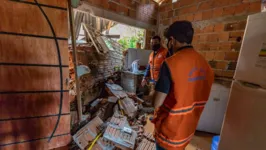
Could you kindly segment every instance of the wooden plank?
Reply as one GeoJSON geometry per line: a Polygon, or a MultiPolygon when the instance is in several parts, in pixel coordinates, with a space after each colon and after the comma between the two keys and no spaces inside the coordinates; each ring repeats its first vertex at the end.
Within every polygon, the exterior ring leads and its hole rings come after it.
{"type": "MultiPolygon", "coordinates": [[[[60,93],[32,93],[28,94],[0,94],[0,119],[17,118],[27,117],[42,116],[58,114],[59,110],[59,105],[60,93]],[[12,109],[10,109],[10,106],[12,106],[12,109]]],[[[69,101],[69,94],[68,92],[64,92],[63,99],[64,97],[63,102],[62,113],[69,113],[70,108],[69,101]]]]}
{"type": "MultiPolygon", "coordinates": [[[[60,77],[59,68],[55,67],[42,67],[22,66],[0,66],[0,84],[5,86],[0,86],[0,90],[1,92],[6,91],[30,91],[51,90],[60,90],[60,77]]],[[[64,90],[67,90],[66,80],[68,77],[68,68],[63,68],[63,80],[64,90]]]]}
{"type": "Polygon", "coordinates": [[[28,150],[44,150],[51,149],[63,146],[65,146],[69,143],[71,142],[71,138],[70,134],[68,135],[61,136],[55,137],[53,138],[50,143],[48,143],[48,139],[37,140],[32,142],[27,142],[14,145],[15,144],[2,147],[0,147],[1,150],[19,150],[23,149],[28,150]]]}
{"type": "MultiPolygon", "coordinates": [[[[23,1],[19,2],[4,0],[0,5],[0,71],[0,124],[0,145],[9,143],[14,145],[0,146],[0,149],[18,149],[22,150],[35,149],[45,149],[54,148],[67,145],[71,139],[70,135],[62,137],[54,137],[49,144],[47,138],[52,134],[59,116],[46,116],[48,115],[55,115],[59,112],[60,100],[60,93],[37,93],[39,91],[48,91],[61,90],[60,85],[63,84],[63,89],[67,90],[66,80],[69,75],[67,66],[63,68],[63,78],[60,82],[60,67],[29,66],[26,64],[38,64],[59,65],[56,43],[49,23],[40,9],[37,5],[28,3],[23,1]],[[20,92],[22,91],[35,91],[36,93],[10,93],[13,92],[20,92]],[[24,64],[24,66],[20,65],[13,64],[24,64]],[[47,117],[36,117],[37,116],[45,116],[47,117]]],[[[67,10],[49,6],[66,7],[68,0],[38,0],[43,6],[41,7],[47,16],[53,27],[56,35],[57,41],[59,45],[62,65],[68,65],[68,21],[67,10]]],[[[57,130],[54,135],[70,133],[70,115],[65,115],[61,117],[57,130]]],[[[62,113],[69,113],[68,93],[65,91],[62,103],[62,113]]],[[[28,0],[28,2],[35,2],[32,0],[28,0]]]]}
{"type": "MultiPolygon", "coordinates": [[[[55,126],[58,116],[52,117],[37,118],[31,119],[16,120],[6,121],[1,121],[0,124],[0,145],[5,144],[22,141],[24,141],[41,138],[48,137],[50,136],[55,126]],[[15,137],[13,136],[16,135],[15,137]]],[[[61,118],[57,129],[54,135],[68,133],[70,132],[70,117],[71,116],[67,115],[65,116],[61,116],[61,118]]]]}
{"type": "Polygon", "coordinates": [[[50,8],[43,7],[43,9],[47,15],[49,19],[52,24],[55,31],[57,37],[63,37],[68,38],[68,16],[67,11],[61,10],[50,8]]]}
{"type": "MultiPolygon", "coordinates": [[[[53,6],[67,8],[67,1],[57,0],[37,0],[39,4],[48,5],[49,6],[53,6]]],[[[24,0],[22,1],[30,2],[34,2],[35,4],[35,1],[33,0],[24,0]]]]}
{"type": "MultiPolygon", "coordinates": [[[[59,65],[58,56],[56,45],[53,39],[48,39],[29,37],[0,34],[0,62],[10,63],[35,64],[46,64],[59,65]]],[[[67,41],[58,40],[59,44],[62,65],[68,65],[69,63],[68,52],[68,45],[67,41]]]]}
{"type": "MultiPolygon", "coordinates": [[[[43,15],[40,10],[36,5],[32,5],[4,0],[1,4],[0,7],[0,19],[1,17],[0,31],[17,33],[30,34],[45,36],[52,36],[52,33],[47,21],[43,15]]],[[[57,37],[62,37],[67,38],[68,36],[68,32],[67,27],[68,29],[67,18],[67,11],[63,10],[55,9],[51,8],[43,7],[43,9],[47,15],[52,24],[55,29],[55,34],[56,32],[57,37]]]]}

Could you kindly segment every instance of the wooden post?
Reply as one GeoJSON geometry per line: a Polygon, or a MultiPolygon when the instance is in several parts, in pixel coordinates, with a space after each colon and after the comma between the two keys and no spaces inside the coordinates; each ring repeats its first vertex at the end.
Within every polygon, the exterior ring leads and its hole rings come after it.
{"type": "Polygon", "coordinates": [[[82,107],[80,91],[80,87],[79,80],[77,72],[77,64],[78,66],[77,58],[76,43],[76,39],[75,34],[76,36],[74,29],[73,14],[73,10],[71,6],[71,0],[68,0],[69,18],[69,22],[71,34],[72,45],[73,53],[73,61],[75,74],[76,88],[77,98],[78,112],[79,122],[83,121],[82,120],[82,107]]]}

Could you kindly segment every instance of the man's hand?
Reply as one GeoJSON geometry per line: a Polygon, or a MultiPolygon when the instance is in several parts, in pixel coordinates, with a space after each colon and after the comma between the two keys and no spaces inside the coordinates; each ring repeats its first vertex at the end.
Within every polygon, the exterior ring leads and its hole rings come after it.
{"type": "Polygon", "coordinates": [[[167,96],[167,94],[157,91],[156,91],[153,98],[153,105],[155,109],[157,109],[162,105],[164,101],[167,96]]]}
{"type": "Polygon", "coordinates": [[[146,84],[147,86],[147,80],[144,78],[143,77],[141,84],[141,85],[143,88],[146,84]]]}

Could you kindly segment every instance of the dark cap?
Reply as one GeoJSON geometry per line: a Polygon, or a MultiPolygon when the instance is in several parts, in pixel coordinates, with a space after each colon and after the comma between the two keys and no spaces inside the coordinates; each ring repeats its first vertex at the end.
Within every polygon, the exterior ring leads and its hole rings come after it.
{"type": "Polygon", "coordinates": [[[191,44],[193,38],[194,30],[192,26],[191,22],[187,21],[178,21],[174,22],[171,26],[170,24],[169,28],[165,29],[164,36],[169,39],[172,36],[178,41],[182,43],[186,43],[191,44]]]}

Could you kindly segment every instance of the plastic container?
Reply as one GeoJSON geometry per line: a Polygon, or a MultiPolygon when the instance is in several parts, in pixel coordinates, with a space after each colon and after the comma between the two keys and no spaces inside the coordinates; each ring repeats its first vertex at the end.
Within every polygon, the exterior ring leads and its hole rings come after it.
{"type": "Polygon", "coordinates": [[[211,150],[218,150],[219,140],[220,142],[220,136],[214,136],[212,140],[211,150]]]}

